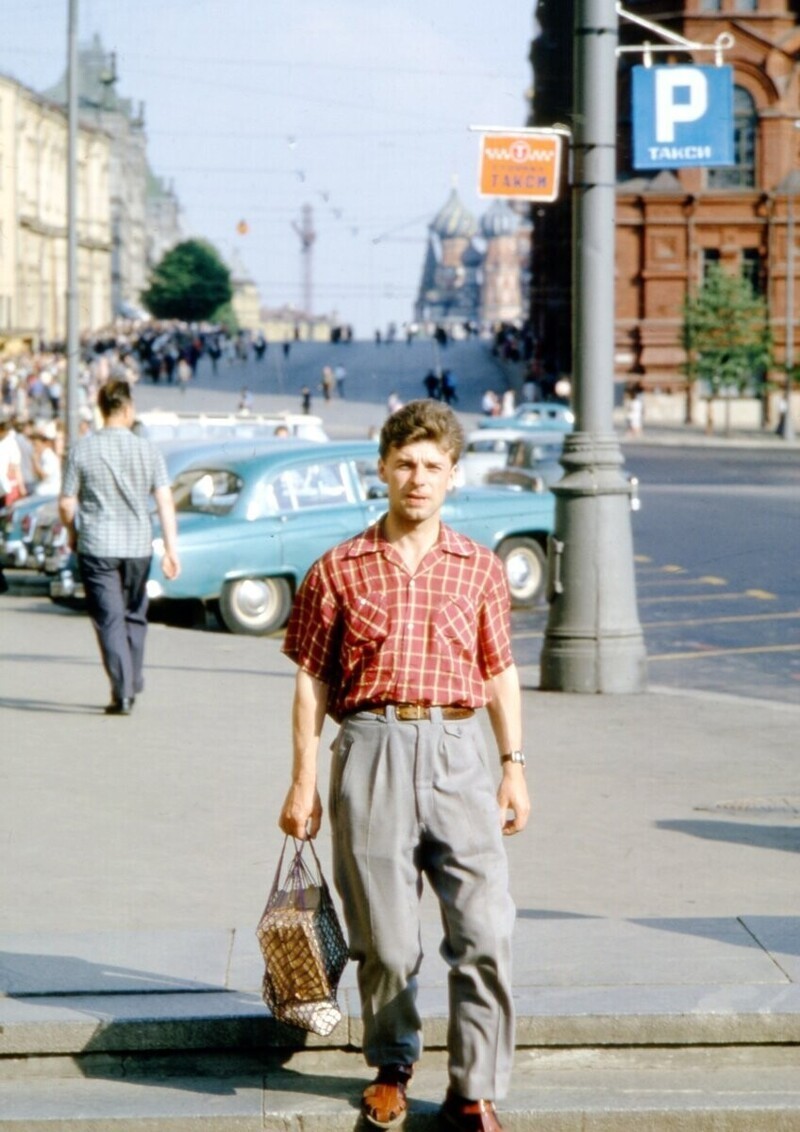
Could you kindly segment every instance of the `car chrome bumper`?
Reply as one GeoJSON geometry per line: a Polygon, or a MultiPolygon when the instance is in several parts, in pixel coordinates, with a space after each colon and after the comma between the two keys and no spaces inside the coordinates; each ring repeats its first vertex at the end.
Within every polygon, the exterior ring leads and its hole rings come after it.
{"type": "Polygon", "coordinates": [[[63,571],[51,579],[49,585],[49,591],[51,598],[57,599],[72,598],[82,598],[84,595],[83,584],[75,578],[71,571],[63,571]]]}
{"type": "Polygon", "coordinates": [[[0,564],[5,567],[14,568],[23,568],[28,564],[29,554],[28,548],[22,540],[11,540],[3,543],[0,547],[0,564]]]}

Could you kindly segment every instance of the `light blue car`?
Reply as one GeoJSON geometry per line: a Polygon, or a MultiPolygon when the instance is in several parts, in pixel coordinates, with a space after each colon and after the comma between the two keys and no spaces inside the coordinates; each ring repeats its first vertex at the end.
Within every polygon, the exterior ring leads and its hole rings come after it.
{"type": "MultiPolygon", "coordinates": [[[[159,565],[164,546],[157,537],[148,590],[151,600],[199,600],[218,609],[222,622],[232,632],[259,636],[280,629],[287,621],[295,591],[313,562],[327,549],[376,521],[386,511],[385,490],[377,475],[377,445],[373,442],[332,442],[324,445],[289,442],[250,458],[208,458],[197,461],[178,475],[173,484],[178,521],[181,574],[175,581],[166,579],[159,565]]],[[[554,521],[553,496],[478,487],[452,491],[442,512],[445,523],[496,551],[505,564],[514,605],[530,607],[542,597],[545,581],[546,543],[554,521]]]]}
{"type": "Polygon", "coordinates": [[[560,402],[526,402],[519,406],[511,416],[484,417],[477,423],[480,429],[513,429],[518,430],[533,429],[538,431],[551,430],[570,432],[575,428],[575,415],[570,407],[560,402]]]}

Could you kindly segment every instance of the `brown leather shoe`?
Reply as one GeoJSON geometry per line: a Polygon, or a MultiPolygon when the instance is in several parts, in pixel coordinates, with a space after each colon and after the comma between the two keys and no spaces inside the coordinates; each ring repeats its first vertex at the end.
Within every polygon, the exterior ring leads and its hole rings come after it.
{"type": "Polygon", "coordinates": [[[491,1100],[481,1099],[473,1101],[458,1095],[449,1088],[445,1100],[440,1110],[440,1115],[445,1128],[459,1132],[503,1132],[502,1125],[498,1122],[495,1106],[491,1100]]]}
{"type": "Polygon", "coordinates": [[[385,1129],[397,1127],[406,1119],[407,1110],[406,1088],[413,1074],[413,1066],[402,1064],[392,1064],[381,1067],[374,1081],[365,1088],[362,1097],[362,1112],[366,1120],[374,1126],[385,1129]]]}

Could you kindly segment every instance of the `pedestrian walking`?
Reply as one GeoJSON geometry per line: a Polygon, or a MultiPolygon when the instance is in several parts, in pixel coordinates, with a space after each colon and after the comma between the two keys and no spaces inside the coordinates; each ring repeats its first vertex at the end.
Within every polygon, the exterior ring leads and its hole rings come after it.
{"type": "Polygon", "coordinates": [[[441,906],[444,935],[441,951],[450,965],[449,1088],[440,1114],[450,1129],[501,1132],[494,1104],[507,1090],[515,1044],[510,962],[514,914],[502,837],[523,830],[530,810],[521,745],[521,705],[518,676],[510,648],[509,597],[503,566],[493,553],[441,523],[441,512],[463,444],[463,433],[453,411],[436,401],[416,400],[387,417],[380,434],[378,472],[388,491],[388,514],[364,532],[331,549],[315,563],[297,593],[283,649],[297,665],[293,707],[293,777],[278,820],[283,832],[299,839],[317,836],[323,811],[316,783],[319,740],[326,711],[341,725],[333,746],[330,792],[334,877],[345,914],[351,955],[357,961],[365,1059],[378,1073],[362,1094],[362,1111],[368,1123],[385,1129],[402,1123],[407,1111],[406,1091],[421,1051],[421,1022],[416,1003],[416,976],[422,959],[418,910],[422,878],[426,876],[441,906]],[[499,789],[490,768],[476,710],[486,706],[502,766],[499,789]]]}
{"type": "Polygon", "coordinates": [[[342,399],[345,399],[345,388],[346,370],[344,366],[338,363],[333,370],[338,397],[342,399]]]}
{"type": "Polygon", "coordinates": [[[304,385],[301,390],[301,409],[304,414],[309,414],[311,410],[312,396],[310,388],[306,385],[304,385]]]}
{"type": "Polygon", "coordinates": [[[442,394],[441,389],[441,377],[435,371],[431,369],[426,374],[423,381],[428,397],[441,401],[442,394]]]}
{"type": "Polygon", "coordinates": [[[456,376],[451,369],[444,369],[441,378],[441,385],[442,397],[448,406],[458,401],[456,376]]]}
{"type": "Polygon", "coordinates": [[[335,383],[335,379],[333,370],[331,366],[325,365],[322,370],[322,375],[320,387],[323,393],[323,396],[326,401],[330,401],[335,383]]]}
{"type": "Polygon", "coordinates": [[[147,603],[146,584],[152,556],[152,527],[149,508],[150,495],[154,495],[165,549],[162,566],[166,578],[176,578],[180,572],[175,513],[166,466],[159,448],[131,431],[136,415],[129,382],[112,380],[98,390],[98,404],[105,427],[84,437],[69,451],[59,503],[59,513],[77,547],[80,573],[86,593],[87,605],[111,688],[111,699],[104,712],[110,715],[130,715],[136,696],[142,692],[147,603]]]}
{"type": "Polygon", "coordinates": [[[179,385],[181,392],[185,393],[189,383],[193,375],[191,365],[185,356],[181,356],[178,362],[177,370],[179,385]]]}
{"type": "MultiPolygon", "coordinates": [[[[10,511],[16,501],[26,493],[22,476],[20,450],[15,433],[7,419],[0,417],[0,511],[10,511]]],[[[0,594],[6,593],[9,587],[0,561],[0,594]]]]}

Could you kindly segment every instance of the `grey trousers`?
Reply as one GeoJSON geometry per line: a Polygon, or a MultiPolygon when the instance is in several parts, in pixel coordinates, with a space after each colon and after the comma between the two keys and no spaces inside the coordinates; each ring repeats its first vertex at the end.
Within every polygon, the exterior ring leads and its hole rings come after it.
{"type": "Polygon", "coordinates": [[[95,630],[104,667],[110,681],[112,698],[116,700],[133,697],[143,690],[143,670],[148,601],[146,587],[151,558],[120,558],[79,555],[80,571],[86,594],[87,608],[95,630]]]}
{"type": "Polygon", "coordinates": [[[363,711],[345,719],[333,744],[329,807],[333,833],[334,880],[342,902],[352,957],[357,963],[364,1032],[364,1054],[369,1066],[416,1062],[421,1054],[421,1022],[416,1005],[417,977],[422,959],[419,913],[423,876],[427,877],[440,905],[443,929],[441,954],[449,966],[449,1074],[451,1086],[464,1097],[499,1099],[507,1092],[514,1051],[514,1013],[511,984],[511,940],[515,911],[508,889],[508,871],[496,799],[496,786],[487,768],[485,746],[477,718],[444,722],[439,711],[430,722],[399,722],[387,708],[387,718],[363,711]]]}

